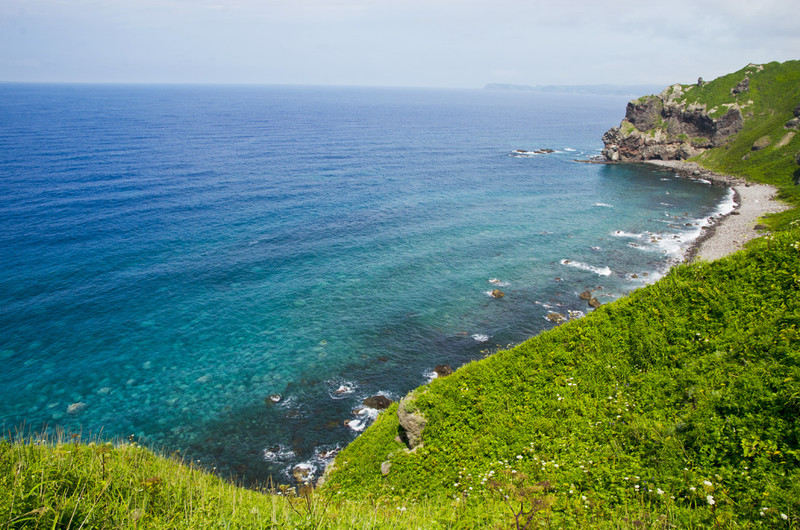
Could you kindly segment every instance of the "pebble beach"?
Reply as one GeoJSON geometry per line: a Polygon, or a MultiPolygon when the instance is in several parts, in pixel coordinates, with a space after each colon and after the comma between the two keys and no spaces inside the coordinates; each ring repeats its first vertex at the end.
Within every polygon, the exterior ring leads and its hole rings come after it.
{"type": "Polygon", "coordinates": [[[759,228],[759,219],[768,214],[787,210],[789,206],[775,198],[777,191],[772,185],[749,183],[743,179],[713,172],[693,162],[666,160],[649,160],[648,164],[676,171],[680,175],[689,177],[706,179],[716,184],[732,187],[735,192],[737,206],[731,214],[718,218],[715,224],[707,228],[704,235],[700,237],[687,255],[687,261],[701,260],[713,261],[742,249],[745,243],[764,234],[764,230],[759,228]]]}

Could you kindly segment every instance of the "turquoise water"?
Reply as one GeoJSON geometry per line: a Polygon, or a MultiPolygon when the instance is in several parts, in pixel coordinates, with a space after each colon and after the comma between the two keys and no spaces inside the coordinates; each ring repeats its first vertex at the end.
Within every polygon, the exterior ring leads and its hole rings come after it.
{"type": "Polygon", "coordinates": [[[466,91],[337,88],[0,85],[0,417],[6,430],[22,425],[136,438],[246,480],[289,480],[290,467],[302,461],[319,471],[329,457],[368,424],[375,411],[353,412],[365,397],[380,393],[395,399],[429,380],[432,367],[446,362],[454,367],[551,327],[547,312],[590,311],[577,294],[589,287],[605,303],[662,275],[714,212],[730,205],[729,191],[642,167],[575,163],[599,153],[601,134],[622,117],[626,98],[466,91]],[[516,153],[540,148],[554,149],[548,154],[516,153]],[[496,287],[506,294],[501,300],[488,295],[496,287]]]}

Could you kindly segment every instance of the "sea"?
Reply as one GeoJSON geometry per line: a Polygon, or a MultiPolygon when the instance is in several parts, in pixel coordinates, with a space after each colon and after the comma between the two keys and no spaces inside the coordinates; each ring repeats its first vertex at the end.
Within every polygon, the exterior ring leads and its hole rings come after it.
{"type": "Polygon", "coordinates": [[[361,404],[375,394],[395,400],[433,379],[436,365],[460,366],[516,344],[556,325],[550,312],[575,320],[593,311],[579,295],[587,290],[603,305],[659,278],[680,259],[711,218],[733,208],[731,190],[641,165],[586,164],[600,154],[602,133],[622,119],[628,97],[504,91],[350,87],[2,84],[0,88],[0,419],[5,435],[53,433],[85,439],[134,440],[244,483],[290,483],[297,465],[317,477],[334,455],[366,428],[379,411],[361,404]]]}

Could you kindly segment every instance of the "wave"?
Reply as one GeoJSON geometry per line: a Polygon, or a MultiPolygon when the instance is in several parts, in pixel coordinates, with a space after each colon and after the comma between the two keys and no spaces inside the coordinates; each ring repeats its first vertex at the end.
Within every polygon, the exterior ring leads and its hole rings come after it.
{"type": "Polygon", "coordinates": [[[501,287],[506,287],[510,285],[509,282],[502,281],[496,278],[492,278],[488,280],[488,282],[494,285],[501,287]]]}
{"type": "Polygon", "coordinates": [[[296,455],[292,449],[288,449],[281,445],[266,449],[263,452],[263,457],[265,461],[274,463],[275,462],[282,462],[294,459],[296,455]]]}
{"type": "Polygon", "coordinates": [[[486,342],[490,339],[488,335],[476,333],[470,336],[477,342],[481,343],[486,342]]]}
{"type": "Polygon", "coordinates": [[[581,262],[564,259],[559,262],[564,265],[583,270],[589,271],[602,276],[609,276],[612,274],[612,270],[608,266],[602,267],[597,267],[587,264],[581,262]]]}
{"type": "Polygon", "coordinates": [[[325,382],[329,385],[328,394],[333,399],[343,399],[353,394],[357,388],[357,385],[353,382],[341,380],[329,380],[325,382]]]}
{"type": "Polygon", "coordinates": [[[594,203],[593,206],[600,207],[614,208],[614,206],[609,204],[597,202],[598,203],[594,203]]]}
{"type": "Polygon", "coordinates": [[[378,415],[380,410],[364,406],[356,409],[353,412],[355,419],[348,420],[345,422],[347,427],[356,432],[362,432],[378,415]]]}

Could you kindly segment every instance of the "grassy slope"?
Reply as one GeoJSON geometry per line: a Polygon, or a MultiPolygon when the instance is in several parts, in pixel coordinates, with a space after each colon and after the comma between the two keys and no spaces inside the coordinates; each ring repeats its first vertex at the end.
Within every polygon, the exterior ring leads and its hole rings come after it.
{"type": "MultiPolygon", "coordinates": [[[[549,506],[538,515],[559,524],[615,525],[614,521],[653,518],[655,512],[680,525],[785,523],[781,514],[800,525],[800,429],[797,422],[800,387],[798,327],[800,323],[800,233],[792,224],[800,217],[796,208],[772,220],[779,232],[773,239],[756,242],[748,250],[717,262],[679,267],[661,281],[597,311],[586,318],[540,335],[513,349],[461,368],[456,374],[415,391],[416,405],[428,418],[423,447],[411,455],[394,438],[400,430],[394,409],[383,414],[374,426],[341,453],[327,488],[351,495],[416,496],[430,494],[477,498],[495,504],[504,494],[522,496],[530,508],[535,499],[549,506]],[[388,477],[381,477],[378,467],[387,460],[393,463],[388,477]]],[[[793,153],[800,151],[797,137],[781,149],[773,146],[787,132],[783,127],[800,98],[800,62],[772,63],[762,71],[751,73],[745,127],[728,145],[708,152],[699,162],[712,168],[778,186],[784,199],[799,204],[793,153]],[[750,150],[756,138],[769,134],[773,145],[757,153],[750,150]]],[[[686,97],[712,107],[731,100],[730,89],[745,76],[745,70],[718,79],[686,97]]]]}
{"type": "Polygon", "coordinates": [[[494,479],[509,488],[515,475],[525,475],[526,486],[549,481],[549,516],[560,523],[583,523],[594,517],[613,522],[622,513],[660,513],[686,524],[711,524],[714,518],[743,521],[778,520],[780,513],[800,517],[800,343],[800,231],[792,230],[720,262],[679,267],[663,280],[604,307],[585,318],[540,335],[515,348],[471,364],[416,391],[416,405],[428,418],[423,447],[409,454],[394,439],[399,426],[393,409],[383,414],[376,423],[337,457],[338,466],[327,486],[351,494],[415,496],[432,493],[496,499],[494,479]],[[378,469],[384,459],[393,462],[389,475],[383,478],[378,469]],[[712,510],[705,496],[712,495],[716,502],[712,510]],[[763,505],[771,510],[761,517],[763,505]]]}
{"type": "MultiPolygon", "coordinates": [[[[744,176],[754,181],[771,184],[780,188],[782,198],[796,205],[800,203],[800,187],[793,185],[800,177],[800,170],[794,161],[794,155],[800,151],[800,130],[786,146],[776,147],[789,131],[782,126],[793,116],[792,111],[800,102],[800,61],[790,61],[783,63],[768,63],[761,72],[750,66],[716,80],[702,87],[696,87],[686,93],[685,101],[706,104],[709,109],[716,107],[722,109],[722,104],[736,102],[743,105],[744,128],[722,148],[711,150],[698,157],[697,161],[709,168],[721,172],[744,176]],[[729,90],[746,76],[750,78],[750,90],[734,97],[729,90]],[[759,139],[766,136],[770,138],[771,144],[763,150],[753,151],[752,146],[759,139]]],[[[774,228],[786,227],[798,214],[795,210],[770,219],[774,228]]]]}
{"type": "MultiPolygon", "coordinates": [[[[0,440],[0,528],[475,528],[531,522],[560,527],[682,527],[735,526],[800,527],[800,353],[800,233],[797,208],[774,218],[773,225],[780,230],[773,239],[756,241],[745,251],[720,261],[678,267],[661,281],[600,309],[585,318],[540,335],[515,348],[463,367],[454,374],[415,391],[416,405],[428,418],[423,447],[411,455],[395,439],[399,429],[394,405],[337,457],[337,466],[321,493],[307,500],[247,491],[179,462],[131,444],[88,444],[67,440],[0,440]],[[393,462],[388,477],[380,475],[380,463],[393,462]]],[[[727,146],[707,153],[699,161],[712,168],[778,185],[785,198],[800,205],[791,154],[800,150],[797,137],[785,148],[774,148],[798,95],[800,63],[791,61],[751,75],[753,117],[727,146]],[[772,146],[753,154],[749,147],[764,134],[773,138],[772,146]]],[[[745,71],[725,76],[694,92],[708,104],[719,105],[745,71]]]]}

